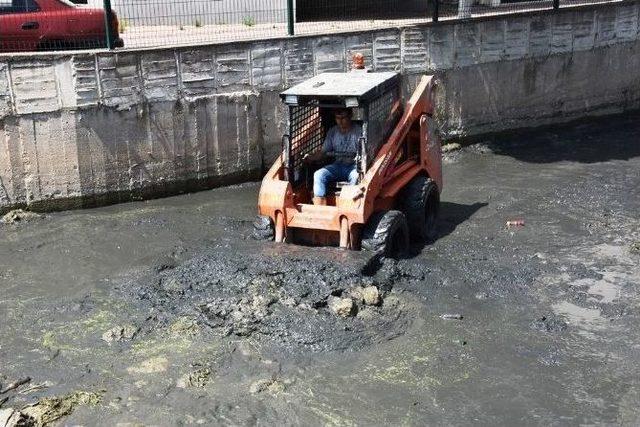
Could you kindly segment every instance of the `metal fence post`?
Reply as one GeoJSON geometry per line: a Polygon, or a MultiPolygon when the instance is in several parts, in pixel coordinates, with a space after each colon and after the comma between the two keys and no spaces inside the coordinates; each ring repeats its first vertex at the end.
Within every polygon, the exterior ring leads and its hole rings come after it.
{"type": "Polygon", "coordinates": [[[439,18],[439,0],[433,0],[434,6],[432,18],[432,22],[438,22],[439,18]]]}
{"type": "MultiPolygon", "coordinates": [[[[289,36],[293,36],[294,34],[294,0],[287,0],[287,23],[288,31],[287,31],[289,36]]],[[[104,0],[107,1],[109,0],[104,0]]]]}
{"type": "Polygon", "coordinates": [[[559,9],[560,0],[553,0],[553,7],[555,10],[559,9]]]}
{"type": "Polygon", "coordinates": [[[105,29],[106,45],[109,50],[113,49],[113,40],[112,27],[113,13],[110,0],[103,0],[104,11],[105,21],[105,29]]]}

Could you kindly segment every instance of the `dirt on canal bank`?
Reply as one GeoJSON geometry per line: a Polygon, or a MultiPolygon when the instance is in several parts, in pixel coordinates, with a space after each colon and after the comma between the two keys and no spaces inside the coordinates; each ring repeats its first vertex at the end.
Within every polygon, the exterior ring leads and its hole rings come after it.
{"type": "Polygon", "coordinates": [[[640,115],[635,114],[517,135],[502,136],[445,153],[445,185],[437,240],[400,261],[374,260],[365,253],[254,242],[250,236],[259,185],[254,183],[159,200],[38,216],[15,214],[0,225],[0,427],[19,418],[30,424],[120,425],[523,425],[640,424],[640,115]],[[506,226],[512,220],[524,220],[524,225],[506,226]]]}

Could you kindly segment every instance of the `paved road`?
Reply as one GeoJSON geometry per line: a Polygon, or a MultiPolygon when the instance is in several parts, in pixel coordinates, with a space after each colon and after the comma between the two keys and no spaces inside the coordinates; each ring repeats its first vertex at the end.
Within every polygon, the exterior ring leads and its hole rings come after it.
{"type": "MultiPolygon", "coordinates": [[[[230,41],[263,39],[287,36],[287,15],[286,0],[220,0],[216,1],[204,0],[176,1],[160,0],[150,2],[146,0],[112,0],[112,6],[120,18],[123,38],[127,48],[137,48],[180,45],[194,45],[230,41]]],[[[411,18],[391,19],[337,20],[314,22],[295,23],[295,33],[299,35],[312,35],[351,31],[364,31],[380,28],[391,28],[429,22],[432,18],[426,13],[420,13],[411,18]]],[[[490,15],[550,9],[552,5],[551,0],[542,1],[504,4],[498,7],[474,6],[464,17],[480,17],[490,15]]],[[[457,5],[441,7],[440,21],[454,20],[458,18],[457,5]]],[[[564,0],[562,5],[566,7],[603,2],[612,0],[564,0]]],[[[102,0],[89,0],[91,6],[102,7],[102,0]]]]}

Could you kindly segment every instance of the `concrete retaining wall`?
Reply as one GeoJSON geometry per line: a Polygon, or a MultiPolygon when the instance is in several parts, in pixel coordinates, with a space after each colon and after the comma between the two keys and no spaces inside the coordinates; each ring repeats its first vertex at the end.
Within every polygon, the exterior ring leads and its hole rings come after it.
{"type": "Polygon", "coordinates": [[[362,33],[284,39],[187,48],[142,51],[0,56],[0,212],[18,206],[45,209],[86,206],[168,194],[257,178],[266,163],[272,160],[279,148],[285,118],[276,93],[319,72],[347,70],[351,52],[363,51],[376,71],[393,70],[403,71],[407,93],[421,73],[436,72],[441,82],[439,119],[446,137],[470,136],[640,107],[640,5],[634,1],[573,10],[498,17],[485,20],[419,26],[362,33]]]}

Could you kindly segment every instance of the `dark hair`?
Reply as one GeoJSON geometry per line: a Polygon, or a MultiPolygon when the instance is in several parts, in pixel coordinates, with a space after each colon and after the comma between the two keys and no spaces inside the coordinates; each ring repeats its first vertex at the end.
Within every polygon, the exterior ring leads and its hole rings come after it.
{"type": "Polygon", "coordinates": [[[349,117],[352,117],[353,113],[352,109],[348,108],[337,108],[333,110],[333,113],[334,115],[346,113],[349,117]]]}

